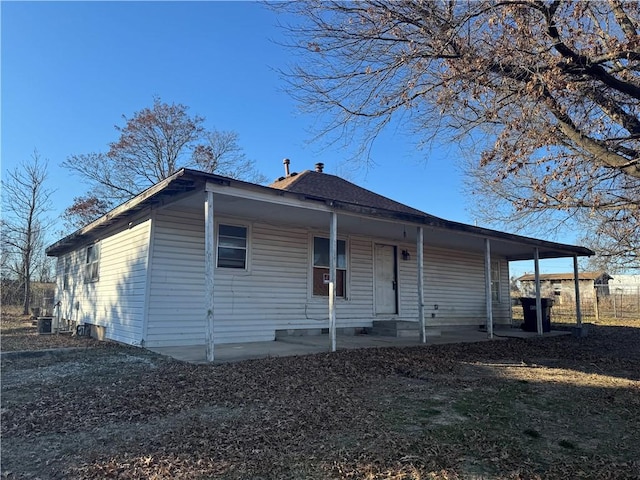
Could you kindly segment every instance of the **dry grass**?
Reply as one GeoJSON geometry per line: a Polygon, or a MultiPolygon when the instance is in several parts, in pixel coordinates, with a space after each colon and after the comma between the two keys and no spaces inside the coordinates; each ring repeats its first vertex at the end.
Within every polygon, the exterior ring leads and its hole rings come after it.
{"type": "Polygon", "coordinates": [[[29,315],[22,315],[22,308],[11,306],[3,306],[0,316],[0,350],[4,352],[13,351],[38,350],[68,347],[85,347],[97,344],[95,340],[84,338],[78,338],[67,333],[63,334],[48,334],[42,335],[38,334],[37,325],[34,318],[29,315]]]}
{"type": "MultiPolygon", "coordinates": [[[[596,320],[595,313],[592,305],[583,306],[582,311],[582,322],[605,326],[627,326],[640,328],[640,303],[636,299],[624,308],[618,308],[615,315],[613,309],[602,305],[598,319],[596,320]]],[[[551,308],[551,320],[553,324],[563,325],[576,323],[575,305],[556,305],[551,308]]],[[[523,311],[521,306],[518,304],[513,306],[512,310],[514,323],[519,323],[523,322],[523,311]]]]}
{"type": "Polygon", "coordinates": [[[293,478],[424,479],[560,479],[579,478],[620,479],[639,478],[640,464],[640,329],[625,325],[595,326],[587,338],[565,337],[453,345],[349,351],[301,357],[274,358],[223,365],[188,365],[137,348],[109,345],[53,357],[4,360],[2,369],[2,478],[271,479],[293,478]]]}

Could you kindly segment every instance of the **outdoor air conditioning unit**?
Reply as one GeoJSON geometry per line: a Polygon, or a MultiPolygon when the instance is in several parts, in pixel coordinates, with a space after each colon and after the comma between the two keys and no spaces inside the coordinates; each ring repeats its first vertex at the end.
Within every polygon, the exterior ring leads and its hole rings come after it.
{"type": "Polygon", "coordinates": [[[37,322],[38,334],[49,334],[53,333],[53,317],[38,317],[37,322]]]}

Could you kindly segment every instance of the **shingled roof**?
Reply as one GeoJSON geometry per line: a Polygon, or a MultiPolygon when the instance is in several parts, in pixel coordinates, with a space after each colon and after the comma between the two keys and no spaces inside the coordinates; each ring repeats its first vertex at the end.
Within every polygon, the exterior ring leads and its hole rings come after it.
{"type": "Polygon", "coordinates": [[[114,209],[102,217],[60,240],[46,249],[47,256],[59,256],[81,245],[106,235],[105,231],[120,222],[124,222],[146,209],[167,205],[205,188],[210,185],[218,187],[217,194],[223,196],[234,189],[239,198],[245,197],[254,201],[268,201],[275,204],[293,200],[296,206],[317,206],[322,203],[324,209],[347,214],[352,214],[375,219],[423,226],[456,235],[460,234],[469,238],[491,239],[497,242],[506,242],[502,246],[510,245],[509,260],[529,259],[534,247],[538,249],[540,258],[562,258],[576,255],[583,256],[593,255],[592,251],[583,247],[557,243],[498,231],[447,220],[428,214],[363,188],[333,175],[315,171],[305,171],[299,174],[287,175],[267,187],[210,173],[187,169],[182,169],[114,209]],[[514,245],[532,250],[513,251],[514,245]]]}
{"type": "MultiPolygon", "coordinates": [[[[540,274],[539,277],[541,281],[551,281],[574,280],[574,273],[551,273],[549,274],[540,274]]],[[[597,280],[606,275],[608,278],[612,278],[607,273],[603,272],[581,272],[577,275],[579,280],[597,280]]],[[[517,279],[519,281],[535,281],[535,274],[526,274],[517,279]]]]}
{"type": "Polygon", "coordinates": [[[423,216],[431,216],[423,212],[358,186],[339,177],[330,174],[307,170],[298,174],[293,174],[272,183],[269,187],[317,198],[329,199],[375,209],[382,209],[394,212],[423,216]]]}

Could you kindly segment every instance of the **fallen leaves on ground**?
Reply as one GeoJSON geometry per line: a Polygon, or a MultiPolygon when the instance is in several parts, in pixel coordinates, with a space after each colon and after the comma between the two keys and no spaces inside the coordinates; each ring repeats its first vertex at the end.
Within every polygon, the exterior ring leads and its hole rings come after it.
{"type": "Polygon", "coordinates": [[[74,348],[94,346],[98,343],[97,340],[85,337],[81,338],[74,335],[70,332],[46,334],[38,334],[37,320],[29,315],[21,315],[10,309],[3,307],[1,314],[1,331],[2,335],[0,345],[1,352],[22,351],[39,350],[59,348],[74,348]]]}
{"type": "Polygon", "coordinates": [[[10,478],[156,478],[298,478],[435,479],[481,478],[520,479],[551,478],[631,478],[640,471],[640,448],[633,436],[640,426],[640,329],[631,327],[595,327],[588,338],[565,337],[464,344],[354,350],[307,356],[263,359],[223,365],[195,365],[174,361],[134,347],[112,346],[73,352],[56,359],[26,359],[3,362],[2,405],[3,473],[10,478]],[[581,384],[570,381],[580,376],[589,379],[581,384]]]}

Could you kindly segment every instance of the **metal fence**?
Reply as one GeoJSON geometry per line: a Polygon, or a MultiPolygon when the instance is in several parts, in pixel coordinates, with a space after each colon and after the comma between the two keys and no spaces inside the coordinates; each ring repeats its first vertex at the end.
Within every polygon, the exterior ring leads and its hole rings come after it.
{"type": "MultiPolygon", "coordinates": [[[[33,282],[31,286],[29,303],[31,312],[35,316],[52,314],[54,302],[55,284],[51,283],[33,282]]],[[[16,280],[9,280],[3,279],[0,285],[1,298],[0,301],[3,306],[21,306],[24,298],[24,284],[16,280]]]]}
{"type": "MultiPolygon", "coordinates": [[[[597,321],[601,319],[617,319],[640,320],[640,284],[616,284],[614,285],[595,285],[592,291],[581,291],[580,303],[583,320],[587,321],[592,320],[597,321]]],[[[576,312],[575,297],[572,302],[564,301],[560,304],[554,304],[552,311],[552,317],[557,319],[570,318],[575,318],[576,312]]]]}

